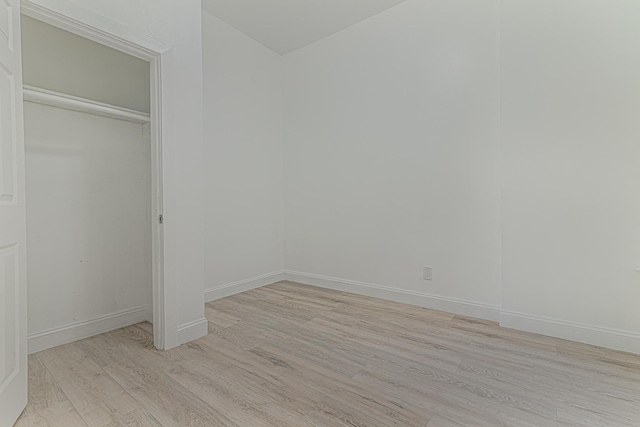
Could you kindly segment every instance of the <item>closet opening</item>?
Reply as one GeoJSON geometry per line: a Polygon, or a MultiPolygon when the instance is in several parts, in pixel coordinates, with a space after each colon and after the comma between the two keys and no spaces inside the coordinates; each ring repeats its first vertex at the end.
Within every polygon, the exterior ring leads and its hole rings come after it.
{"type": "Polygon", "coordinates": [[[106,35],[103,41],[87,38],[93,31],[78,25],[56,25],[55,19],[44,19],[31,13],[22,15],[22,51],[24,94],[27,223],[28,349],[32,353],[115,329],[146,321],[153,330],[155,347],[162,349],[165,345],[162,209],[162,163],[160,111],[160,55],[106,35]]]}

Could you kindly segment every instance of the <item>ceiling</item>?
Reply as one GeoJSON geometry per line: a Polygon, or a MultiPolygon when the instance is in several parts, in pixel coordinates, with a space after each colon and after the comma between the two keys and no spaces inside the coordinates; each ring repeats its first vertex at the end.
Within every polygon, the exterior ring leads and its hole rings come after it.
{"type": "Polygon", "coordinates": [[[405,1],[406,0],[202,0],[202,7],[225,22],[278,53],[285,54],[330,35],[405,1]]]}

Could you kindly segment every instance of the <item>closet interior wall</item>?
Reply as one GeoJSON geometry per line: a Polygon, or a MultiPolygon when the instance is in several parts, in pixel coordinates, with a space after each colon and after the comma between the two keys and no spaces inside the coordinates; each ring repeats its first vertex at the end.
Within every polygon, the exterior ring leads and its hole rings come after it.
{"type": "Polygon", "coordinates": [[[142,123],[149,112],[149,63],[27,17],[23,17],[23,57],[25,93],[25,128],[27,203],[29,351],[33,352],[130,324],[152,319],[151,186],[151,168],[149,126],[142,123]],[[104,110],[125,111],[138,120],[92,113],[90,109],[61,106],[70,99],[80,106],[86,100],[88,105],[97,104],[104,110]],[[42,96],[63,100],[61,104],[41,101],[42,96]]]}

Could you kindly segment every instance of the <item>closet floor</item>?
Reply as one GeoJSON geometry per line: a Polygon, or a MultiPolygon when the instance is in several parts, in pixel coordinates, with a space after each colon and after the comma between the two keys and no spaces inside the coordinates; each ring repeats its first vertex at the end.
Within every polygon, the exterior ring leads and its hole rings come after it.
{"type": "Polygon", "coordinates": [[[16,426],[280,426],[425,426],[430,427],[481,426],[608,426],[640,426],[640,356],[501,328],[495,323],[346,293],[283,282],[206,304],[210,335],[165,353],[153,349],[151,324],[143,323],[34,354],[29,359],[29,405],[16,426]]]}

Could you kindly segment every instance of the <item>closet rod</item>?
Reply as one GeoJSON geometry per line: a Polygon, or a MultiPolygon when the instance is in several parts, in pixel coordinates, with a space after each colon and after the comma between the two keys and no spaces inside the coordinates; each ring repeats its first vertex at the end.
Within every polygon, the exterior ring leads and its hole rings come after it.
{"type": "Polygon", "coordinates": [[[47,90],[40,88],[27,85],[23,85],[24,101],[36,103],[100,116],[142,124],[150,123],[150,115],[145,113],[94,101],[82,98],[47,90]]]}

